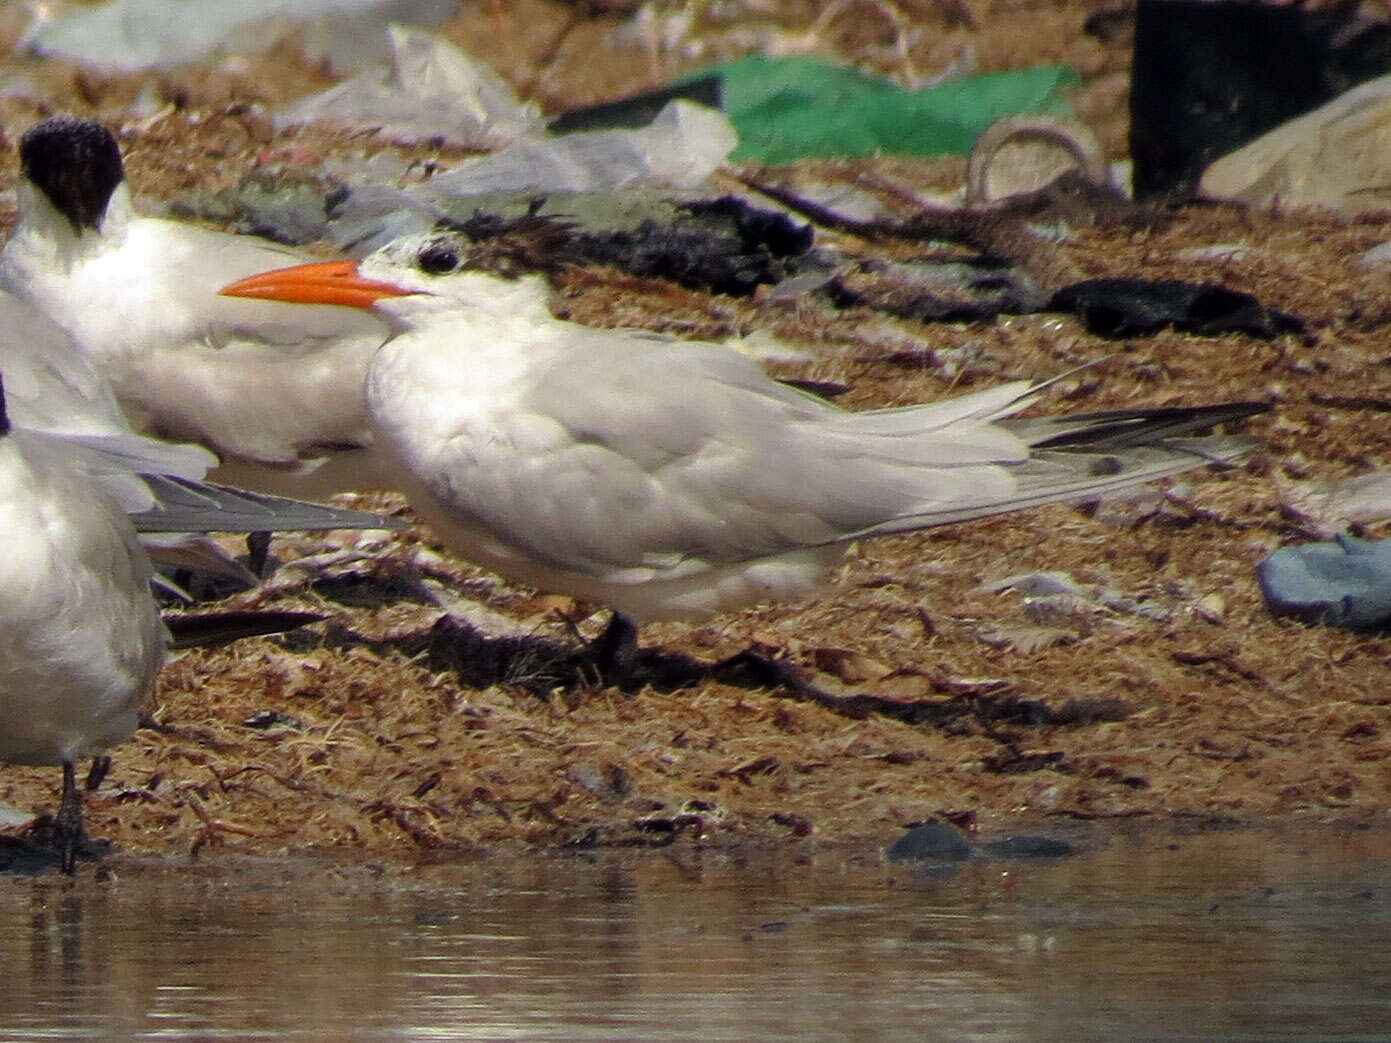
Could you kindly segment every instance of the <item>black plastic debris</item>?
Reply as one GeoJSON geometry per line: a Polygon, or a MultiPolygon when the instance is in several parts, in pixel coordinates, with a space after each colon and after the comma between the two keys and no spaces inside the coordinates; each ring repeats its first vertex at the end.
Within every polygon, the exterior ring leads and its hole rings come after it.
{"type": "Polygon", "coordinates": [[[1130,92],[1131,125],[1130,150],[1134,165],[1133,183],[1136,199],[1163,197],[1178,202],[1192,197],[1206,165],[1271,129],[1320,106],[1355,85],[1391,70],[1391,24],[1357,15],[1353,4],[1337,4],[1313,11],[1293,4],[1225,3],[1208,0],[1138,0],[1130,92]]]}
{"type": "Polygon", "coordinates": [[[723,81],[719,75],[709,75],[657,89],[633,94],[606,102],[583,106],[568,110],[548,122],[547,129],[556,134],[609,129],[633,129],[648,126],[669,102],[683,98],[715,109],[723,109],[723,81]]]}
{"type": "Polygon", "coordinates": [[[1076,313],[1091,334],[1113,338],[1149,335],[1169,327],[1188,333],[1208,336],[1240,331],[1267,340],[1283,333],[1303,331],[1304,323],[1298,318],[1263,306],[1254,296],[1217,285],[1174,280],[1154,281],[1120,277],[1087,280],[1064,287],[1053,296],[1050,309],[1076,313]]]}
{"type": "Polygon", "coordinates": [[[576,247],[590,263],[610,264],[630,274],[646,278],[664,278],[686,288],[736,296],[750,296],[761,284],[774,284],[799,270],[795,261],[812,249],[814,235],[810,225],[799,225],[782,214],[756,208],[735,197],[729,196],[681,205],[691,218],[667,226],[649,218],[635,229],[587,232],[576,236],[576,247]]]}
{"type": "Polygon", "coordinates": [[[1257,566],[1257,577],[1270,612],[1277,616],[1293,617],[1312,624],[1322,623],[1356,631],[1391,631],[1391,540],[1371,541],[1344,535],[1331,542],[1320,542],[1278,549],[1257,566]]]}
{"type": "Polygon", "coordinates": [[[798,224],[781,212],[761,209],[736,196],[726,195],[710,200],[698,200],[680,204],[680,208],[695,217],[730,223],[746,252],[765,251],[773,257],[785,257],[803,255],[813,247],[814,232],[810,224],[798,224]]]}

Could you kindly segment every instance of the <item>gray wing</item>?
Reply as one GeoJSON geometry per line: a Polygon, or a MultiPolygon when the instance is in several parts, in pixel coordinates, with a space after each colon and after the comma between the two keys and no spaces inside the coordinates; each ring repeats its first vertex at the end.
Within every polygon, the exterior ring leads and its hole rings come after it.
{"type": "Polygon", "coordinates": [[[146,475],[146,481],[154,493],[155,504],[132,516],[137,532],[145,533],[296,531],[336,529],[400,529],[407,526],[400,520],[366,512],[344,509],[305,501],[236,489],[212,483],[170,477],[146,475]]]}
{"type": "MultiPolygon", "coordinates": [[[[568,325],[556,336],[579,337],[562,370],[549,369],[523,398],[523,409],[497,412],[449,442],[432,489],[457,517],[543,562],[621,583],[678,576],[804,547],[917,529],[1088,496],[1239,455],[1253,445],[1248,439],[1167,439],[1199,422],[1166,409],[1146,420],[1142,411],[1001,424],[999,419],[1029,403],[1037,386],[1021,381],[925,405],[854,413],[777,383],[750,360],[717,346],[678,342],[665,345],[568,325]]],[[[1206,417],[1208,424],[1232,417],[1223,412],[1206,417]]]]}
{"type": "Polygon", "coordinates": [[[923,406],[852,413],[771,380],[754,362],[719,346],[679,342],[657,345],[624,335],[559,323],[552,335],[581,340],[566,351],[564,371],[547,370],[515,409],[497,410],[482,423],[465,423],[431,468],[433,493],[461,523],[478,527],[541,561],[617,581],[676,576],[807,546],[843,541],[891,520],[1003,499],[1017,488],[1004,466],[1027,459],[1027,445],[991,420],[1024,404],[1031,386],[1022,382],[923,406]]]}
{"type": "Polygon", "coordinates": [[[139,533],[294,531],[346,528],[402,529],[404,523],[383,516],[232,488],[200,480],[216,462],[215,456],[199,446],[169,443],[133,434],[89,434],[26,430],[29,438],[55,447],[72,465],[79,466],[130,515],[139,533]]]}
{"type": "Polygon", "coordinates": [[[155,497],[144,475],[155,472],[196,481],[217,463],[215,456],[198,446],[162,442],[131,433],[115,434],[50,431],[22,428],[32,442],[47,445],[51,451],[67,460],[69,466],[80,468],[96,485],[129,515],[154,507],[155,497]]]}

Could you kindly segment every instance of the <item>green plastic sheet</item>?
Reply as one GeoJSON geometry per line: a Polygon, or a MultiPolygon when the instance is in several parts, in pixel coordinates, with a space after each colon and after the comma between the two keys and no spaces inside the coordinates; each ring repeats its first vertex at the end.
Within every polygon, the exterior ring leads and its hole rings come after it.
{"type": "Polygon", "coordinates": [[[720,74],[724,84],[724,106],[742,140],[731,159],[777,164],[809,157],[855,157],[873,154],[939,155],[967,153],[982,131],[999,118],[1024,112],[1071,113],[1061,89],[1081,83],[1078,74],[1065,64],[966,77],[916,91],[906,90],[887,80],[809,57],[773,58],[755,55],[701,71],[699,75],[720,74]]]}

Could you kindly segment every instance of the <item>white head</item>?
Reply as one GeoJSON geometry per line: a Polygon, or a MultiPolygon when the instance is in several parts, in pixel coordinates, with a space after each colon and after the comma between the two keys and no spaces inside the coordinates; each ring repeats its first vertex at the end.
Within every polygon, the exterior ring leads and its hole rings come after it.
{"type": "Polygon", "coordinates": [[[374,310],[399,329],[415,327],[432,315],[461,309],[516,314],[541,310],[549,314],[549,292],[545,281],[536,276],[509,278],[483,268],[479,247],[460,232],[446,230],[413,234],[397,239],[360,261],[346,260],[307,264],[267,272],[235,282],[219,291],[225,295],[298,303],[333,304],[374,310]]]}

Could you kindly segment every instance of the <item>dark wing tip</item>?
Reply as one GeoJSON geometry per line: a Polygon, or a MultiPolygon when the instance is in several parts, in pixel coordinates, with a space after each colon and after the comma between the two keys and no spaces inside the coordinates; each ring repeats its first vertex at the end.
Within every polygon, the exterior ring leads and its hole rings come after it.
{"type": "Polygon", "coordinates": [[[1061,429],[1054,435],[1041,428],[1039,437],[1028,439],[1031,448],[1035,450],[1061,448],[1115,449],[1153,443],[1162,439],[1189,436],[1223,424],[1235,423],[1250,417],[1270,412],[1272,408],[1267,402],[1243,401],[1191,407],[1158,407],[1069,415],[1057,418],[1061,429]]]}
{"type": "Polygon", "coordinates": [[[72,116],[57,116],[46,119],[27,130],[20,140],[21,173],[36,186],[69,221],[78,234],[85,228],[98,229],[111,197],[125,176],[119,146],[110,131],[99,122],[72,116]]]}

